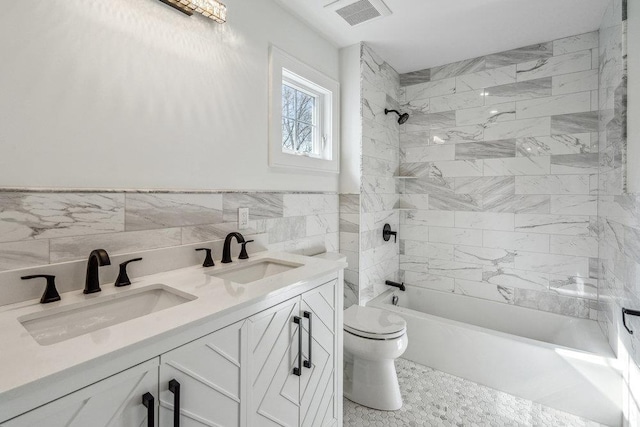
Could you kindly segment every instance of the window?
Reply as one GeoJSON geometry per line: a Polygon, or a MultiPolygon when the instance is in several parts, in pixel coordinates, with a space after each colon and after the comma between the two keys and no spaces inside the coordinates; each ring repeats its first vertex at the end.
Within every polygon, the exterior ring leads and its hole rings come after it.
{"type": "Polygon", "coordinates": [[[319,118],[319,111],[321,100],[319,96],[292,83],[288,79],[284,79],[282,87],[282,102],[283,106],[282,115],[282,148],[285,153],[318,156],[320,152],[320,146],[319,142],[322,137],[319,131],[318,125],[321,120],[319,118]]]}
{"type": "Polygon", "coordinates": [[[339,173],[338,118],[338,83],[293,58],[273,46],[270,54],[271,64],[269,160],[271,167],[299,168],[307,170],[339,173]]]}

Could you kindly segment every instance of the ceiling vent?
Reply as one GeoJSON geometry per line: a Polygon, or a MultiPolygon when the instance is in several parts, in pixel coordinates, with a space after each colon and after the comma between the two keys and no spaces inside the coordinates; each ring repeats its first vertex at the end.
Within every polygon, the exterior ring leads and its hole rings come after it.
{"type": "Polygon", "coordinates": [[[391,11],[382,0],[338,0],[325,5],[325,8],[333,10],[351,26],[355,26],[381,17],[390,15],[391,11]]]}

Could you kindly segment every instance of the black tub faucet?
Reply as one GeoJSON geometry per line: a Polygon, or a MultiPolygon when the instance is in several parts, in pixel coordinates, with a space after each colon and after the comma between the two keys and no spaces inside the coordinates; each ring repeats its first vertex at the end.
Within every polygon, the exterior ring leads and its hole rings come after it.
{"type": "Polygon", "coordinates": [[[386,285],[399,288],[402,291],[406,291],[406,288],[404,282],[400,283],[394,282],[395,281],[386,280],[385,283],[386,285]]]}
{"type": "Polygon", "coordinates": [[[224,263],[232,263],[231,254],[231,242],[234,237],[236,238],[237,242],[241,244],[245,242],[244,237],[238,232],[232,232],[227,235],[224,242],[223,250],[223,254],[221,262],[224,263]]]}
{"type": "Polygon", "coordinates": [[[98,268],[100,266],[105,266],[111,264],[108,253],[103,249],[96,249],[91,252],[88,259],[84,294],[89,294],[99,292],[101,291],[99,283],[98,268]]]}

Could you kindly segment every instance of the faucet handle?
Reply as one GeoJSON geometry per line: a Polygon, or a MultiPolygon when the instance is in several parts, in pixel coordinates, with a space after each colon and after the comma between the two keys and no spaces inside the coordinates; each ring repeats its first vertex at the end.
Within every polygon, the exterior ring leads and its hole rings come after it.
{"type": "Polygon", "coordinates": [[[249,257],[246,250],[246,246],[249,242],[250,243],[254,242],[254,240],[249,240],[241,243],[241,250],[238,259],[248,259],[249,257]]]}
{"type": "Polygon", "coordinates": [[[194,250],[197,251],[206,251],[206,256],[202,266],[205,267],[210,267],[215,265],[212,256],[212,250],[209,248],[198,248],[194,250]]]}
{"type": "Polygon", "coordinates": [[[130,285],[131,283],[127,273],[127,265],[132,262],[142,261],[142,258],[135,258],[124,262],[119,265],[120,271],[119,269],[119,274],[116,280],[114,285],[117,287],[121,287],[130,285]]]}
{"type": "Polygon", "coordinates": [[[390,240],[390,236],[394,236],[394,242],[397,243],[397,232],[391,230],[391,226],[388,223],[384,225],[383,230],[383,237],[384,241],[388,241],[390,240]]]}
{"type": "Polygon", "coordinates": [[[38,278],[46,278],[47,282],[46,288],[40,300],[40,303],[48,303],[57,301],[62,300],[56,288],[55,283],[55,276],[51,275],[30,275],[21,277],[22,280],[28,280],[38,278]]]}

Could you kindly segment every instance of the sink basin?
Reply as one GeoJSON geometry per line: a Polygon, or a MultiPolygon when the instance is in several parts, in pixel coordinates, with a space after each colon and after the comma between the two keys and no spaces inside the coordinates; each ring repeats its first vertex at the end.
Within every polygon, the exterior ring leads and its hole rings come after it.
{"type": "Polygon", "coordinates": [[[303,264],[292,263],[271,259],[264,259],[248,263],[238,267],[226,269],[223,271],[210,273],[212,276],[237,283],[244,284],[250,283],[267,277],[283,273],[302,266],[303,264]]]}
{"type": "Polygon", "coordinates": [[[88,301],[25,316],[18,319],[35,340],[42,345],[49,345],[118,324],[194,300],[194,296],[176,290],[163,285],[160,284],[107,296],[102,296],[88,301]]]}

